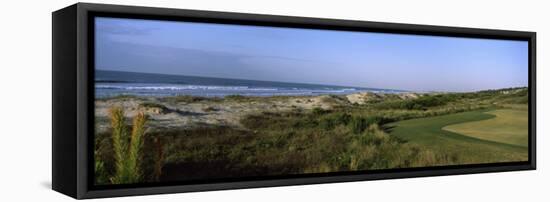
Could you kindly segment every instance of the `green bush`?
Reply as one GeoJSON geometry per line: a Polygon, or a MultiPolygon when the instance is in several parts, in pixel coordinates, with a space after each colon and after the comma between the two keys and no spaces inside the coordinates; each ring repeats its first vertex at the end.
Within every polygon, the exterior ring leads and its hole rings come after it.
{"type": "Polygon", "coordinates": [[[393,109],[416,110],[426,110],[433,107],[442,106],[452,101],[460,99],[460,95],[452,94],[441,94],[439,95],[425,95],[421,97],[415,99],[405,100],[394,100],[386,101],[374,104],[375,108],[382,109],[393,109]]]}
{"type": "Polygon", "coordinates": [[[334,119],[337,124],[341,124],[345,125],[349,124],[352,118],[352,116],[350,114],[346,113],[335,113],[333,116],[334,119]]]}
{"type": "Polygon", "coordinates": [[[322,129],[327,130],[331,130],[335,127],[337,123],[336,120],[330,117],[323,117],[319,123],[319,125],[322,129]]]}
{"type": "Polygon", "coordinates": [[[366,119],[360,116],[354,116],[351,120],[351,128],[353,133],[355,134],[359,134],[363,132],[368,126],[367,121],[366,119]]]}
{"type": "Polygon", "coordinates": [[[324,108],[316,107],[312,109],[312,114],[317,116],[322,115],[328,112],[329,111],[322,109],[324,108]]]}
{"type": "Polygon", "coordinates": [[[174,102],[179,103],[177,102],[190,103],[197,102],[205,100],[210,100],[211,98],[200,97],[188,95],[181,95],[179,96],[166,97],[162,99],[169,102],[174,102]]]}

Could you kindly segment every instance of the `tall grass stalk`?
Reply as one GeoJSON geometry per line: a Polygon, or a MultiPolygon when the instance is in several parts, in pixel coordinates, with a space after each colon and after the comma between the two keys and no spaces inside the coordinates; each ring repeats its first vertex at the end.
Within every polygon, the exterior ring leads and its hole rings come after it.
{"type": "Polygon", "coordinates": [[[95,179],[97,184],[104,184],[108,182],[108,177],[106,172],[105,167],[104,161],[99,157],[99,152],[96,150],[95,152],[94,150],[95,167],[94,171],[95,179]]]}
{"type": "Polygon", "coordinates": [[[115,164],[115,172],[110,181],[114,184],[126,184],[139,182],[142,176],[139,162],[140,162],[145,132],[145,126],[147,119],[144,113],[141,112],[136,115],[133,120],[132,130],[131,134],[128,133],[128,129],[125,123],[124,112],[121,107],[112,107],[109,111],[109,115],[111,120],[112,136],[115,164]]]}
{"type": "Polygon", "coordinates": [[[128,162],[129,174],[132,174],[131,179],[140,179],[142,174],[140,169],[141,156],[145,131],[144,127],[146,122],[146,117],[144,113],[140,112],[134,117],[132,131],[129,148],[128,158],[128,162]]]}
{"type": "Polygon", "coordinates": [[[154,165],[153,176],[153,180],[158,181],[160,180],[160,176],[162,175],[162,168],[164,164],[164,145],[160,138],[155,138],[154,141],[155,148],[156,152],[155,156],[156,156],[154,165]]]}

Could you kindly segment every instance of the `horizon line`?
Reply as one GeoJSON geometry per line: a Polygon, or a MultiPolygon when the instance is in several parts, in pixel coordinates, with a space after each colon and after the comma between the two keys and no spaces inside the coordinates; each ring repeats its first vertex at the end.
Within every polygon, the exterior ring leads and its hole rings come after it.
{"type": "Polygon", "coordinates": [[[524,88],[528,88],[528,86],[518,86],[498,88],[492,88],[470,91],[445,91],[423,90],[418,90],[396,89],[388,88],[368,87],[352,86],[348,86],[328,84],[311,83],[291,82],[282,81],[262,80],[247,79],[237,78],[232,78],[216,77],[197,75],[172,74],[150,72],[140,72],[130,71],[110,70],[95,68],[95,71],[105,71],[118,72],[133,73],[152,74],[172,76],[182,76],[199,77],[203,78],[224,79],[240,80],[249,81],[271,82],[284,83],[289,83],[300,84],[313,85],[330,86],[341,87],[358,88],[362,88],[372,90],[386,90],[406,92],[421,93],[473,93],[485,91],[511,89],[524,88]]]}
{"type": "Polygon", "coordinates": [[[219,77],[204,76],[196,75],[172,74],[161,73],[149,72],[140,72],[128,71],[112,70],[108,70],[95,68],[95,71],[104,71],[119,72],[134,73],[155,74],[159,75],[176,76],[184,76],[199,77],[203,78],[224,79],[240,80],[249,81],[253,81],[268,82],[287,83],[302,84],[311,85],[330,86],[339,87],[358,88],[362,88],[372,90],[387,90],[398,91],[411,92],[413,91],[399,89],[383,88],[367,87],[338,85],[330,84],[309,83],[297,82],[275,81],[271,80],[258,80],[250,79],[219,77]]]}

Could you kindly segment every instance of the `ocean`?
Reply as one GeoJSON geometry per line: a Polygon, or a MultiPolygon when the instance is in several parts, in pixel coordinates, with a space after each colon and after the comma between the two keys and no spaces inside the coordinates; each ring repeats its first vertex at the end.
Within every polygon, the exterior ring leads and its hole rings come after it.
{"type": "Polygon", "coordinates": [[[147,96],[154,96],[158,97],[186,95],[208,97],[223,97],[229,95],[258,96],[312,95],[335,94],[348,94],[360,92],[383,92],[387,93],[402,92],[397,90],[369,88],[342,86],[311,84],[279,82],[217,78],[190,76],[159,74],[128,72],[99,70],[95,70],[95,94],[96,98],[103,98],[124,95],[147,96]]]}

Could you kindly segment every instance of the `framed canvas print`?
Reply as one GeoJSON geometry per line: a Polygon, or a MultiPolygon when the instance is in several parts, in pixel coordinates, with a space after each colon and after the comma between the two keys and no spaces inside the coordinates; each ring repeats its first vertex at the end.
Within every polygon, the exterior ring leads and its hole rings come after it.
{"type": "Polygon", "coordinates": [[[522,170],[535,170],[535,32],[526,32],[293,17],[79,3],[53,13],[53,189],[76,198],[90,198],[321,183],[522,170]]]}

